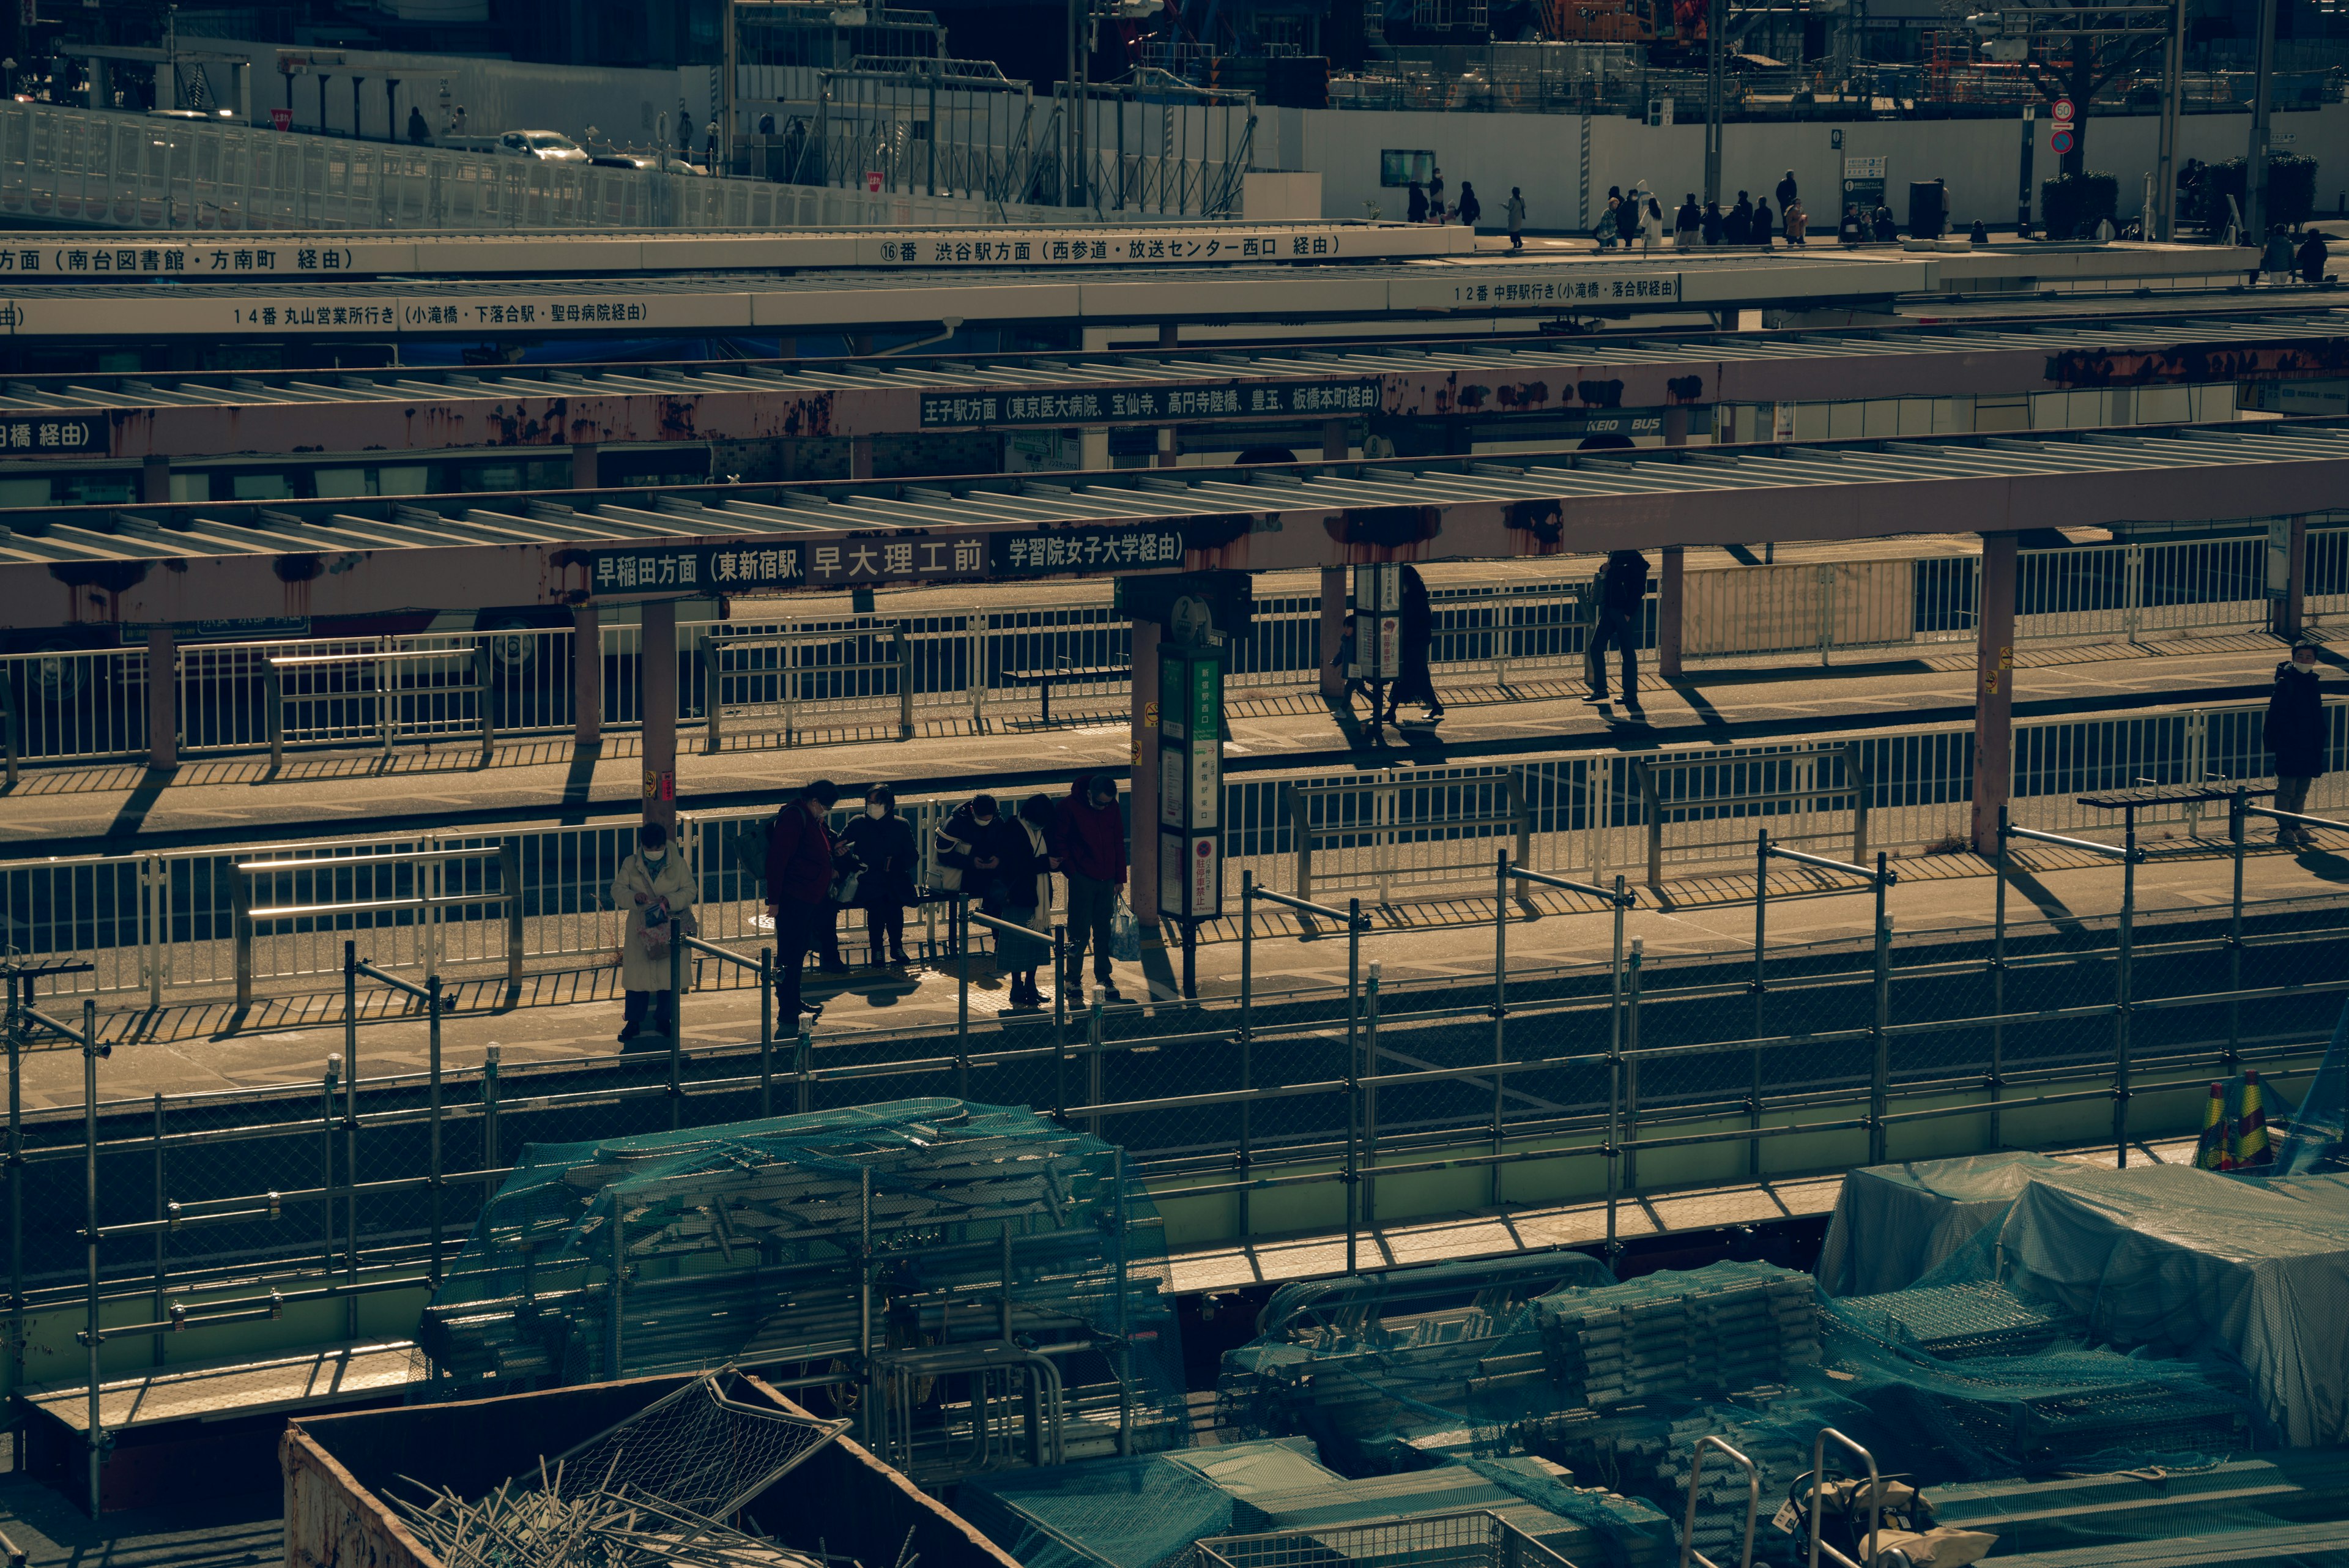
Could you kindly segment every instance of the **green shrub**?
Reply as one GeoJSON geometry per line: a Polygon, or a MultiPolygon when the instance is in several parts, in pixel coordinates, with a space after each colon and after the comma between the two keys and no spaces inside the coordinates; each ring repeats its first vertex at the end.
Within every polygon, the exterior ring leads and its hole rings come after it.
{"type": "Polygon", "coordinates": [[[2099,220],[2116,217],[2118,185],[2116,175],[2108,171],[2090,171],[2078,175],[2063,175],[2043,182],[2041,195],[2043,223],[2046,234],[2053,239],[2072,239],[2092,232],[2099,220]]]}
{"type": "MultiPolygon", "coordinates": [[[[2306,155],[2271,152],[2269,161],[2269,193],[2266,218],[2270,223],[2297,224],[2308,221],[2314,210],[2318,161],[2306,155]]],[[[2209,209],[2223,214],[2226,197],[2232,196],[2240,207],[2243,203],[2248,163],[2240,157],[2206,168],[2203,189],[2210,193],[2209,209]]]]}

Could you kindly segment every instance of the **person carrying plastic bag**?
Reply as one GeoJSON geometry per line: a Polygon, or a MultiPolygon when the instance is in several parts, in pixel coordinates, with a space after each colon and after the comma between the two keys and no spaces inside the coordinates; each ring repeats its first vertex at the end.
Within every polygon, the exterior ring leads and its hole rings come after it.
{"type": "Polygon", "coordinates": [[[1059,805],[1050,835],[1053,866],[1067,879],[1067,970],[1061,983],[1081,988],[1086,947],[1092,947],[1094,976],[1109,1000],[1122,1000],[1112,980],[1112,962],[1117,943],[1116,928],[1128,867],[1126,835],[1114,780],[1105,774],[1080,777],[1059,805]]]}

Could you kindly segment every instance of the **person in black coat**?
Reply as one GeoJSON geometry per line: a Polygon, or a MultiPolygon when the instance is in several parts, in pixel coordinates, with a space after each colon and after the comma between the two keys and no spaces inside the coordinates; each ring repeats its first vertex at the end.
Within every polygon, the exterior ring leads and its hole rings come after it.
{"type": "MultiPolygon", "coordinates": [[[[945,890],[960,892],[985,912],[993,913],[1001,902],[1007,826],[996,796],[981,793],[957,809],[936,834],[937,863],[942,872],[939,884],[945,890]]],[[[1024,855],[1027,843],[1023,833],[1017,847],[1024,855]]],[[[957,941],[968,934],[957,929],[950,934],[957,941]]]]}
{"type": "Polygon", "coordinates": [[[1734,204],[1724,215],[1723,231],[1724,244],[1734,246],[1750,244],[1753,208],[1748,192],[1741,191],[1734,204]]]}
{"type": "Polygon", "coordinates": [[[1402,587],[1398,633],[1400,670],[1391,691],[1384,722],[1399,722],[1399,707],[1405,700],[1423,704],[1431,722],[1442,719],[1444,710],[1432,684],[1433,612],[1428,589],[1414,566],[1406,564],[1400,568],[1402,587]]]}
{"type": "Polygon", "coordinates": [[[876,968],[884,962],[885,941],[887,962],[902,966],[911,963],[904,947],[905,908],[917,900],[914,874],[919,859],[912,826],[897,814],[895,792],[885,785],[875,785],[865,792],[864,813],[849,822],[839,837],[842,849],[854,855],[859,868],[855,894],[848,906],[866,912],[867,963],[876,968]]]}
{"type": "Polygon", "coordinates": [[[1617,649],[1620,661],[1622,699],[1626,705],[1637,706],[1637,651],[1649,576],[1649,563],[1636,550],[1613,551],[1594,581],[1593,621],[1586,650],[1586,666],[1594,701],[1606,701],[1608,694],[1605,655],[1610,643],[1617,649]]]}
{"type": "Polygon", "coordinates": [[[1424,223],[1428,216],[1428,203],[1425,191],[1417,181],[1409,182],[1407,201],[1407,221],[1415,223],[1424,223]]]}
{"type": "MultiPolygon", "coordinates": [[[[2303,813],[2311,784],[2326,770],[2326,726],[2313,647],[2304,643],[2294,648],[2289,659],[2277,665],[2274,686],[2265,717],[2264,742],[2274,755],[2277,782],[2275,810],[2291,814],[2303,813]]],[[[2278,842],[2287,846],[2313,847],[2314,836],[2301,824],[2279,822],[2278,842]]]]}

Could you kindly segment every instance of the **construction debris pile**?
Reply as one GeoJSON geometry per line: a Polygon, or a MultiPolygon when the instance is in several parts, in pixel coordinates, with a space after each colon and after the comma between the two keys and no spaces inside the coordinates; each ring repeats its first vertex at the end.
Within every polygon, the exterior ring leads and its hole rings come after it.
{"type": "Polygon", "coordinates": [[[824,1562],[728,1522],[836,1435],[847,1423],[817,1421],[727,1397],[724,1376],[698,1377],[595,1438],[508,1480],[477,1501],[413,1482],[422,1501],[396,1495],[389,1500],[408,1528],[430,1548],[443,1568],[825,1568],[824,1562]]]}
{"type": "Polygon", "coordinates": [[[1604,1407],[1651,1397],[1767,1383],[1817,1359],[1816,1318],[1809,1277],[1759,1263],[1721,1262],[1691,1272],[1654,1274],[1627,1284],[1568,1285],[1518,1305],[1484,1294],[1464,1307],[1402,1312],[1344,1322],[1290,1323],[1226,1356],[1218,1394],[1225,1423],[1253,1433],[1309,1435],[1333,1449],[1373,1463],[1423,1462],[1413,1456],[1492,1451],[1497,1433],[1568,1408],[1604,1407]]]}
{"type": "Polygon", "coordinates": [[[1030,1111],[930,1098],[587,1144],[533,1147],[491,1203],[424,1316],[419,1338],[439,1370],[461,1387],[489,1378],[567,1384],[733,1363],[842,1371],[835,1404],[854,1404],[861,1370],[886,1353],[985,1342],[1051,1346],[1070,1362],[1070,1457],[1111,1450],[1123,1423],[1130,1447],[1146,1449],[1180,1442],[1183,1392],[1178,1332],[1164,1282],[1163,1235],[1139,1183],[1123,1182],[1117,1150],[1030,1111]]]}

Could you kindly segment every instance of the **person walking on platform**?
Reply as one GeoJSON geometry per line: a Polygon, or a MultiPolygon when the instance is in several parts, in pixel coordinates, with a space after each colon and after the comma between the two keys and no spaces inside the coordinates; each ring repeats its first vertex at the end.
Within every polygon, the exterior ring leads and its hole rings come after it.
{"type": "Polygon", "coordinates": [[[671,851],[666,828],[658,821],[646,821],[638,830],[638,847],[622,862],[610,892],[613,905],[626,913],[619,962],[624,993],[624,1022],[616,1038],[625,1044],[647,1030],[663,1039],[675,1033],[675,1000],[671,991],[670,944],[678,936],[695,899],[695,882],[679,857],[671,851]]]}
{"type": "Polygon", "coordinates": [[[843,853],[853,854],[861,867],[851,905],[866,912],[867,964],[879,968],[885,961],[904,967],[911,962],[904,949],[905,908],[917,900],[913,874],[919,859],[912,826],[897,813],[895,793],[885,784],[876,784],[865,792],[864,813],[850,822],[841,834],[843,853]]]}
{"type": "Polygon", "coordinates": [[[1413,181],[1409,183],[1407,198],[1407,221],[1413,223],[1425,223],[1428,216],[1428,203],[1426,192],[1419,182],[1413,181]]]}
{"type": "Polygon", "coordinates": [[[1092,947],[1094,976],[1109,1000],[1120,1000],[1112,973],[1114,916],[1128,868],[1126,836],[1114,780],[1105,774],[1080,777],[1058,805],[1049,836],[1053,865],[1067,878],[1067,971],[1061,978],[1061,984],[1081,988],[1086,948],[1092,947]]]}
{"type": "Polygon", "coordinates": [[[1391,690],[1383,722],[1399,724],[1399,708],[1405,700],[1423,705],[1430,722],[1441,720],[1445,711],[1432,684],[1431,659],[1433,631],[1432,605],[1424,581],[1414,566],[1407,564],[1401,567],[1401,599],[1398,632],[1399,671],[1391,690]]]}
{"type": "Polygon", "coordinates": [[[1703,245],[1707,248],[1718,248],[1724,244],[1725,229],[1725,218],[1716,201],[1707,201],[1701,218],[1701,232],[1703,245]]]}
{"type": "Polygon", "coordinates": [[[823,945],[834,914],[832,893],[835,867],[833,846],[826,818],[839,794],[830,780],[816,779],[778,811],[768,838],[766,893],[774,925],[777,967],[778,1026],[788,1033],[797,1033],[799,1013],[820,1017],[823,1004],[802,1002],[801,981],[808,951],[823,945]]]}
{"type": "Polygon", "coordinates": [[[1774,192],[1781,212],[1799,200],[1799,190],[1794,171],[1788,170],[1775,187],[1774,192]]]}
{"type": "Polygon", "coordinates": [[[1732,246],[1742,246],[1750,243],[1753,207],[1747,192],[1740,191],[1736,202],[1724,216],[1723,228],[1723,243],[1732,246]]]}
{"type": "Polygon", "coordinates": [[[1674,222],[1674,242],[1676,249],[1688,250],[1695,248],[1699,241],[1702,224],[1702,215],[1693,192],[1687,192],[1683,202],[1676,211],[1674,222]]]}
{"type": "Polygon", "coordinates": [[[1593,701],[1608,700],[1605,655],[1610,643],[1620,652],[1622,700],[1627,706],[1636,706],[1637,649],[1650,566],[1636,550],[1613,551],[1598,576],[1596,586],[1596,612],[1587,655],[1593,701]]]}
{"type": "Polygon", "coordinates": [[[1765,250],[1772,249],[1773,213],[1767,197],[1755,202],[1748,234],[1751,243],[1765,250]]]}
{"type": "Polygon", "coordinates": [[[1463,181],[1456,215],[1461,224],[1474,230],[1482,216],[1481,204],[1475,192],[1472,182],[1463,181]]]}
{"type": "MultiPolygon", "coordinates": [[[[2304,642],[2293,647],[2289,659],[2279,664],[2265,719],[2264,742],[2274,755],[2277,784],[2274,809],[2286,814],[2303,814],[2312,783],[2326,770],[2326,725],[2313,646],[2304,642]]],[[[2299,824],[2281,822],[2277,826],[2277,842],[2288,847],[2312,848],[2316,845],[2313,833],[2299,824]]]]}
{"type": "Polygon", "coordinates": [[[1782,203],[1781,215],[1784,233],[1790,248],[1806,248],[1807,212],[1798,198],[1793,201],[1782,203]]]}
{"type": "Polygon", "coordinates": [[[1526,216],[1526,205],[1522,196],[1520,188],[1513,186],[1509,199],[1505,208],[1505,218],[1512,252],[1521,252],[1523,248],[1523,235],[1526,216]]]}

